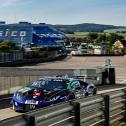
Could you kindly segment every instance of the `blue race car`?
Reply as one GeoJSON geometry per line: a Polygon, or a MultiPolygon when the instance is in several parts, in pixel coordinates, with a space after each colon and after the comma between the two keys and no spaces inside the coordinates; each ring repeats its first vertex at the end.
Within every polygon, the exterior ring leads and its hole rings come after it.
{"type": "Polygon", "coordinates": [[[20,89],[14,93],[13,98],[13,109],[16,111],[27,111],[37,109],[43,107],[48,106],[62,102],[70,100],[75,99],[81,98],[83,96],[92,95],[96,94],[97,90],[94,84],[89,84],[85,82],[72,78],[54,77],[45,77],[33,82],[26,86],[20,89]]]}

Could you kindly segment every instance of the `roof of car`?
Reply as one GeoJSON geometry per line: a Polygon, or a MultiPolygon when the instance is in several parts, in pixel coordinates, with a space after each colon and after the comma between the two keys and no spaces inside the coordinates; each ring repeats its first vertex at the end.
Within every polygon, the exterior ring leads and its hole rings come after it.
{"type": "Polygon", "coordinates": [[[68,80],[73,81],[71,80],[75,80],[77,79],[66,77],[42,77],[44,78],[40,78],[39,80],[52,79],[56,79],[59,80],[57,79],[64,80],[68,80]]]}

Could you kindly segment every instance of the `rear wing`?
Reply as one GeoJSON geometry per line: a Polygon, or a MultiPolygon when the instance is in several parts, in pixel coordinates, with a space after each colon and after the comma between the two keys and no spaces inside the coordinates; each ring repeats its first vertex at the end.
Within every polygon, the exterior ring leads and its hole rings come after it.
{"type": "Polygon", "coordinates": [[[99,77],[96,75],[83,75],[79,76],[73,76],[73,78],[86,82],[86,80],[97,80],[95,81],[99,80],[99,77]]]}

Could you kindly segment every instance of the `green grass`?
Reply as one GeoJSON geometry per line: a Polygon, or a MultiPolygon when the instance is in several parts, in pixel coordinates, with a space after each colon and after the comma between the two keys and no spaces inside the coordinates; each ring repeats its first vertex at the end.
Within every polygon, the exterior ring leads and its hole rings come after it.
{"type": "MultiPolygon", "coordinates": [[[[83,38],[87,36],[89,32],[74,32],[74,34],[66,34],[66,36],[70,37],[83,38]]],[[[126,29],[113,29],[109,30],[105,30],[104,32],[109,34],[110,33],[116,33],[119,35],[124,36],[125,40],[126,38],[126,33],[117,33],[118,30],[119,31],[126,31],[126,29]]],[[[101,33],[97,33],[99,34],[103,34],[102,31],[101,33]]]]}
{"type": "Polygon", "coordinates": [[[103,32],[110,33],[117,33],[119,35],[124,36],[125,40],[126,38],[126,33],[118,33],[122,31],[126,32],[126,29],[109,29],[111,30],[106,30],[103,32]]]}
{"type": "MultiPolygon", "coordinates": [[[[71,37],[84,38],[90,33],[88,32],[74,32],[74,34],[66,34],[66,36],[71,37]]],[[[97,33],[99,34],[103,34],[102,31],[101,33],[97,33]]]]}
{"type": "Polygon", "coordinates": [[[75,37],[82,38],[87,36],[88,32],[76,32],[73,34],[66,34],[66,36],[71,37],[75,37]]]}

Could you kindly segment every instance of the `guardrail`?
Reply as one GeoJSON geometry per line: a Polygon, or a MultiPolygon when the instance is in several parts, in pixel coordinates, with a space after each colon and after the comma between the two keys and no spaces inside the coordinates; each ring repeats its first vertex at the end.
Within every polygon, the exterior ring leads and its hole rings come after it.
{"type": "Polygon", "coordinates": [[[6,67],[15,66],[13,67],[18,66],[22,66],[23,65],[34,64],[44,62],[56,61],[57,60],[62,60],[68,56],[65,54],[60,55],[53,57],[39,58],[32,58],[30,59],[24,58],[24,56],[22,52],[21,54],[19,53],[14,54],[16,53],[12,54],[4,54],[0,55],[0,67],[6,67]]]}
{"type": "Polygon", "coordinates": [[[19,52],[15,52],[17,53],[0,53],[0,64],[9,63],[11,62],[23,60],[23,53],[19,52]]]}
{"type": "Polygon", "coordinates": [[[16,117],[15,117],[1,121],[0,122],[0,126],[93,126],[97,125],[104,126],[109,126],[112,124],[118,122],[116,121],[124,120],[126,123],[126,90],[117,90],[119,91],[110,92],[103,95],[98,95],[90,97],[86,97],[75,101],[70,101],[66,103],[60,104],[55,106],[51,106],[30,112],[20,116],[16,117]]]}

